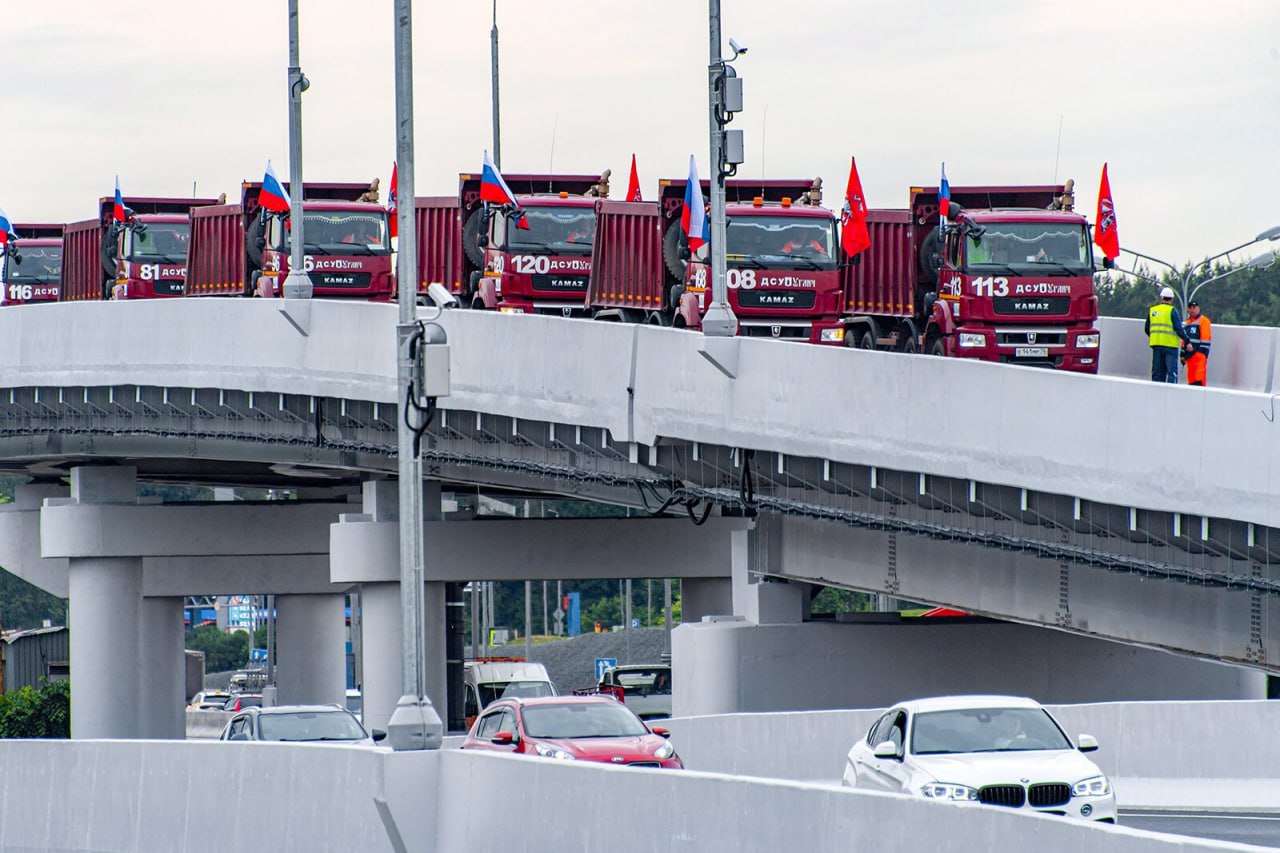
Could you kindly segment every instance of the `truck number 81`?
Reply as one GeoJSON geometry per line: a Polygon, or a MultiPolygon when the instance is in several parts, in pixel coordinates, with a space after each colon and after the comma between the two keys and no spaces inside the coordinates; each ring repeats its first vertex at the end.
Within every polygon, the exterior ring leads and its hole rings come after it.
{"type": "Polygon", "coordinates": [[[976,296],[999,297],[1007,296],[1009,291],[1007,277],[978,277],[973,280],[974,293],[976,296]]]}

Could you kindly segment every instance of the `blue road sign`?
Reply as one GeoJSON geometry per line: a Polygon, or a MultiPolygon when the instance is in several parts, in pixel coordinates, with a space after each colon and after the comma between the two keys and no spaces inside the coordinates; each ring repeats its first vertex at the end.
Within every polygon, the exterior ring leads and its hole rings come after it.
{"type": "Polygon", "coordinates": [[[595,658],[595,665],[596,679],[598,683],[603,677],[606,670],[617,666],[617,658],[595,658]]]}

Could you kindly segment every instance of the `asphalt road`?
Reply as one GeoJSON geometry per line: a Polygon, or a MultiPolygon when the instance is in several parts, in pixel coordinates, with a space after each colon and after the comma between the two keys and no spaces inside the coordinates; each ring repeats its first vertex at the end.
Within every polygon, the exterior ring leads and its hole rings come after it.
{"type": "Polygon", "coordinates": [[[1201,838],[1280,848],[1280,814],[1268,815],[1215,812],[1145,812],[1120,810],[1120,824],[1126,827],[1201,838]]]}

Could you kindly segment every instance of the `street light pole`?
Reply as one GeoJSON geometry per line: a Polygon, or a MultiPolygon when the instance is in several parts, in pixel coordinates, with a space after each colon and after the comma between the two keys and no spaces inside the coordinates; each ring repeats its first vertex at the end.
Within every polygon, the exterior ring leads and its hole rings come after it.
{"type": "MultiPolygon", "coordinates": [[[[1204,284],[1223,278],[1238,270],[1270,265],[1266,255],[1260,256],[1251,260],[1241,267],[1237,267],[1227,272],[1198,283],[1194,289],[1189,292],[1191,278],[1196,272],[1210,268],[1213,262],[1258,242],[1280,240],[1280,226],[1275,226],[1260,233],[1250,240],[1207,258],[1196,264],[1189,266],[1183,273],[1172,263],[1134,250],[1125,248],[1120,251],[1160,265],[1172,271],[1175,277],[1181,277],[1180,310],[1185,316],[1189,302],[1204,284]]],[[[1136,272],[1120,269],[1119,272],[1159,284],[1153,280],[1136,272]]]]}
{"type": "Polygon", "coordinates": [[[493,12],[491,34],[491,44],[492,136],[493,160],[496,167],[501,168],[500,121],[499,92],[499,33],[496,21],[496,4],[497,0],[493,0],[493,12]]]}
{"type": "Polygon", "coordinates": [[[305,271],[304,248],[302,144],[301,95],[310,85],[300,67],[298,0],[289,0],[288,10],[289,22],[289,61],[288,76],[290,107],[289,112],[290,168],[290,205],[291,241],[290,268],[282,289],[284,299],[310,299],[313,294],[312,284],[305,271]]]}
{"type": "Polygon", "coordinates": [[[723,90],[722,78],[727,73],[722,54],[720,0],[709,0],[710,61],[708,66],[709,82],[710,142],[710,244],[712,283],[712,302],[702,320],[704,336],[731,337],[737,335],[738,321],[727,301],[726,272],[726,251],[725,190],[723,164],[724,129],[721,122],[723,90]]]}

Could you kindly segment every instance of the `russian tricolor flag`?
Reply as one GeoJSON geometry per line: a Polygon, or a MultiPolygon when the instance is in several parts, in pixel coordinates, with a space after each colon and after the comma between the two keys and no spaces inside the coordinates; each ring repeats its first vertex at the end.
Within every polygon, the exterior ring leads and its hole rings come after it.
{"type": "Polygon", "coordinates": [[[480,197],[482,201],[500,204],[511,204],[519,207],[518,202],[488,154],[487,149],[483,156],[483,165],[481,177],[480,197]]]}
{"type": "Polygon", "coordinates": [[[949,183],[945,173],[945,162],[943,162],[941,169],[941,177],[939,193],[939,203],[940,225],[945,229],[947,219],[949,214],[950,198],[951,196],[949,183]]]}
{"type": "Polygon", "coordinates": [[[289,197],[276,175],[269,159],[259,196],[259,206],[271,212],[281,213],[290,211],[290,202],[289,197]]]}
{"type": "Polygon", "coordinates": [[[391,237],[398,237],[398,163],[393,162],[393,169],[388,197],[388,202],[387,209],[389,217],[389,233],[391,237]]]}
{"type": "Polygon", "coordinates": [[[708,242],[710,237],[709,226],[705,213],[705,207],[696,166],[695,156],[691,155],[689,175],[681,215],[682,228],[686,236],[690,252],[695,253],[708,242]]]}
{"type": "Polygon", "coordinates": [[[6,212],[0,207],[0,245],[5,245],[11,237],[15,239],[18,237],[6,212]]]}
{"type": "Polygon", "coordinates": [[[115,187],[113,207],[113,219],[117,222],[124,222],[126,219],[126,213],[122,198],[118,174],[115,179],[115,187]]]}

